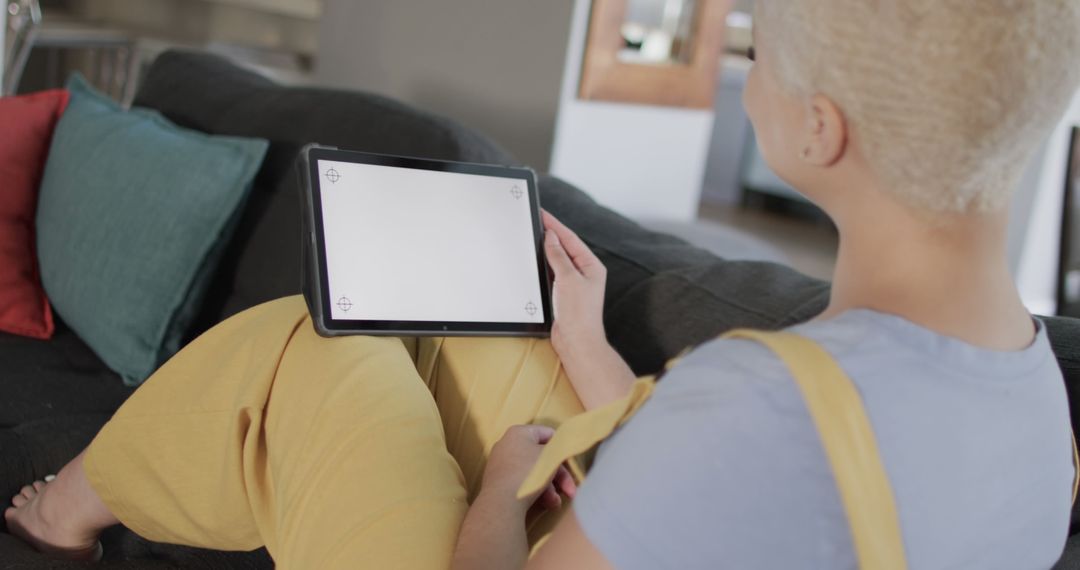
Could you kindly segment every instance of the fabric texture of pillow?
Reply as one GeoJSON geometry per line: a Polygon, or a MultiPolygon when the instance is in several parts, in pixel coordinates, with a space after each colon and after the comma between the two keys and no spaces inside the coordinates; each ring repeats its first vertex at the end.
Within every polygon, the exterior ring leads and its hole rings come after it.
{"type": "Polygon", "coordinates": [[[216,270],[222,251],[231,235],[269,143],[264,140],[211,136],[175,126],[156,112],[138,109],[127,112],[92,88],[77,74],[67,83],[72,99],[55,132],[41,188],[37,218],[37,235],[42,281],[57,314],[129,385],[141,383],[178,350],[216,270]]]}
{"type": "Polygon", "coordinates": [[[34,221],[40,183],[54,129],[68,103],[69,95],[66,90],[52,90],[24,96],[0,98],[0,210],[0,331],[40,339],[49,339],[54,331],[53,315],[41,281],[35,246],[34,221]]]}

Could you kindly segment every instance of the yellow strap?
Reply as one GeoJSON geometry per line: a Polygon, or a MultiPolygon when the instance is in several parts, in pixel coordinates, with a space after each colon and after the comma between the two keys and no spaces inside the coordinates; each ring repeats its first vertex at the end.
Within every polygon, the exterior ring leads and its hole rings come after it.
{"type": "Polygon", "coordinates": [[[1077,440],[1074,432],[1072,435],[1073,451],[1074,477],[1072,500],[1073,504],[1075,505],[1080,487],[1080,451],[1078,451],[1077,440]]]}
{"type": "Polygon", "coordinates": [[[767,346],[785,363],[800,389],[818,432],[831,467],[848,520],[860,569],[903,569],[907,566],[898,516],[890,483],[881,461],[876,441],[859,394],[853,384],[831,356],[815,342],[791,333],[765,333],[753,331],[737,331],[725,336],[754,340],[767,346]]]}
{"type": "MultiPolygon", "coordinates": [[[[545,446],[535,466],[519,489],[518,496],[522,498],[538,492],[549,484],[561,465],[591,449],[610,435],[639,409],[652,394],[655,384],[653,377],[647,377],[638,380],[632,387],[630,394],[623,398],[606,406],[576,416],[563,423],[552,438],[545,446]]],[[[584,472],[579,463],[575,461],[569,461],[569,466],[573,476],[580,482],[584,479],[584,472]]]]}

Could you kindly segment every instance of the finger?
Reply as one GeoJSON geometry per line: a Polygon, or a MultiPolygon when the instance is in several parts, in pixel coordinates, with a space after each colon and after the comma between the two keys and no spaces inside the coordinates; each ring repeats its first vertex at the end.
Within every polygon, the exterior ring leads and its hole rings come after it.
{"type": "Polygon", "coordinates": [[[545,490],[540,499],[540,505],[547,510],[557,510],[561,505],[562,501],[560,496],[553,485],[549,485],[545,490]]]}
{"type": "Polygon", "coordinates": [[[542,445],[548,443],[555,433],[554,429],[548,426],[542,425],[534,424],[529,426],[537,443],[542,445]]]}
{"type": "Polygon", "coordinates": [[[563,494],[572,499],[576,496],[577,486],[569,471],[565,466],[561,466],[556,474],[554,481],[555,488],[563,494]]]}
{"type": "Polygon", "coordinates": [[[546,506],[551,500],[550,494],[558,495],[553,483],[549,483],[544,487],[530,495],[521,497],[522,501],[534,507],[547,508],[546,506]]]}
{"type": "Polygon", "coordinates": [[[558,291],[553,288],[551,295],[552,299],[552,315],[555,321],[559,321],[559,298],[558,291]]]}
{"type": "Polygon", "coordinates": [[[554,224],[559,223],[557,218],[545,209],[541,209],[542,221],[545,228],[552,228],[554,224]]]}
{"type": "Polygon", "coordinates": [[[518,425],[510,427],[507,432],[507,436],[524,438],[535,444],[540,445],[547,443],[554,434],[555,430],[548,426],[536,424],[529,424],[527,425],[518,425]]]}
{"type": "Polygon", "coordinates": [[[550,498],[545,494],[541,494],[532,504],[528,510],[526,516],[527,525],[531,526],[532,522],[547,512],[557,510],[562,506],[562,499],[556,494],[554,499],[550,498]]]}
{"type": "Polygon", "coordinates": [[[548,231],[545,238],[545,251],[549,264],[555,272],[556,279],[565,278],[581,274],[569,255],[563,247],[556,233],[552,231],[548,231]]]}
{"type": "Polygon", "coordinates": [[[592,251],[576,233],[548,212],[544,211],[544,222],[546,227],[557,236],[563,247],[577,268],[587,276],[591,276],[602,270],[604,266],[592,251]]]}

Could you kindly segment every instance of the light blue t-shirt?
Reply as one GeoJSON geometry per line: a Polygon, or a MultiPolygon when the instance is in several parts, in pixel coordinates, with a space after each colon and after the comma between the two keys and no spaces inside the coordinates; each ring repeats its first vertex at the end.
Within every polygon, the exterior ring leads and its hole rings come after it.
{"type": "MultiPolygon", "coordinates": [[[[588,539],[619,569],[845,569],[857,567],[848,523],[821,443],[796,385],[781,362],[762,345],[744,340],[717,340],[696,349],[663,378],[650,402],[603,446],[573,506],[588,539]]],[[[914,569],[1049,569],[1058,559],[1065,543],[1070,517],[1073,470],[1068,403],[1062,377],[1041,322],[1035,342],[1023,351],[1008,353],[985,350],[937,334],[894,316],[858,309],[831,320],[803,325],[791,330],[823,345],[855,383],[865,404],[896,499],[909,566],[914,569]]]]}

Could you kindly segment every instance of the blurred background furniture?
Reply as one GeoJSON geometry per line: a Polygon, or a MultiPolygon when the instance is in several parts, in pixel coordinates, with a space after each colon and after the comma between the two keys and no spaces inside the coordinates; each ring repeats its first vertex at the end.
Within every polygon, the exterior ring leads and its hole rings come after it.
{"type": "Polygon", "coordinates": [[[551,161],[551,172],[583,188],[604,205],[632,218],[692,222],[697,217],[714,121],[715,87],[725,46],[726,18],[734,3],[730,0],[577,0],[574,7],[551,161]]]}
{"type": "Polygon", "coordinates": [[[29,48],[41,52],[45,62],[43,78],[47,86],[62,85],[72,67],[82,72],[93,85],[106,94],[125,104],[129,104],[134,95],[141,56],[136,48],[138,38],[130,31],[119,28],[91,24],[65,15],[58,15],[45,21],[29,48]],[[65,54],[68,58],[65,66],[65,54]]]}
{"type": "Polygon", "coordinates": [[[282,81],[294,84],[308,82],[314,53],[314,29],[321,12],[321,0],[2,0],[8,2],[9,19],[6,56],[4,93],[14,94],[62,86],[70,72],[79,71],[98,89],[125,105],[130,105],[148,62],[164,51],[173,48],[201,49],[220,53],[282,81]]]}
{"type": "Polygon", "coordinates": [[[63,85],[69,70],[61,65],[61,56],[64,51],[77,53],[83,64],[78,68],[100,89],[118,100],[129,101],[134,93],[134,79],[137,63],[134,34],[124,30],[93,25],[73,18],[61,12],[51,13],[48,22],[44,21],[42,8],[38,0],[8,0],[6,10],[8,18],[5,39],[5,61],[3,77],[3,95],[12,95],[20,92],[20,87],[31,53],[37,50],[44,53],[44,69],[38,73],[44,77],[45,86],[52,87],[63,85]]]}
{"type": "Polygon", "coordinates": [[[3,45],[0,54],[0,96],[10,95],[15,93],[30,52],[41,26],[42,14],[38,0],[4,0],[4,13],[0,22],[4,24],[0,37],[0,41],[3,45]]]}

